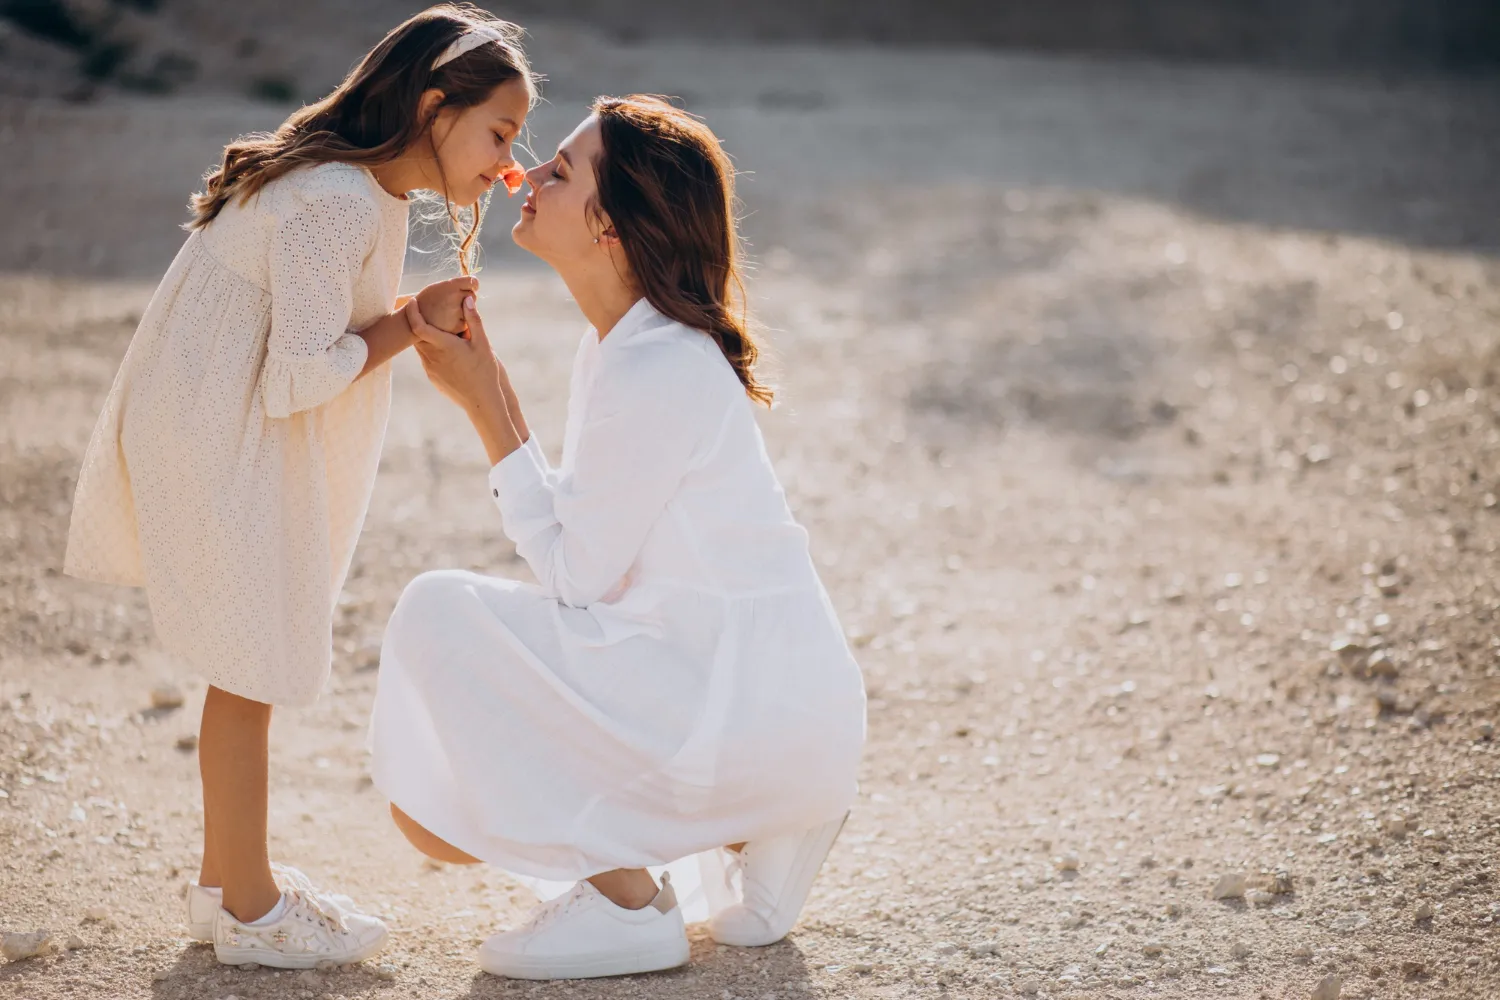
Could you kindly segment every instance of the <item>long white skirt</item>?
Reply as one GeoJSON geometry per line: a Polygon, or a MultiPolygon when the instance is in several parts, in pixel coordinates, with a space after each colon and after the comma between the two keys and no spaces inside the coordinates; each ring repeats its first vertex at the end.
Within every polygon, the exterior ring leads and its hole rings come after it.
{"type": "MultiPolygon", "coordinates": [[[[864,687],[820,585],[731,601],[689,590],[637,592],[621,604],[572,609],[525,584],[459,571],[424,573],[405,590],[387,627],[370,735],[374,782],[391,801],[433,834],[475,857],[523,877],[545,890],[544,882],[569,882],[615,868],[658,867],[731,843],[810,828],[845,814],[853,801],[864,736],[864,687]]],[[[695,880],[690,866],[673,869],[684,889],[695,880]]]]}

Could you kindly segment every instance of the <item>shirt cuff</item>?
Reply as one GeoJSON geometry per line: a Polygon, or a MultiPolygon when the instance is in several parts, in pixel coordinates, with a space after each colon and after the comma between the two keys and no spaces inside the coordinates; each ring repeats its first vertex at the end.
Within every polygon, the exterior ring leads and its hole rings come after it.
{"type": "Polygon", "coordinates": [[[546,489],[545,460],[538,461],[539,450],[531,446],[534,435],[527,443],[514,450],[491,469],[488,478],[492,497],[502,510],[514,506],[536,491],[546,489]]]}

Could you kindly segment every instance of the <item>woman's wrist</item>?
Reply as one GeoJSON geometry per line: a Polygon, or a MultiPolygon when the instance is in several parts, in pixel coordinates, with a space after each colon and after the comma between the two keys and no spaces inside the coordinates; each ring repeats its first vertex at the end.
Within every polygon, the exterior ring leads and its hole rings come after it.
{"type": "Polygon", "coordinates": [[[504,394],[497,381],[493,389],[487,390],[471,402],[468,408],[470,419],[484,446],[491,466],[496,465],[523,444],[512,421],[504,394]]]}

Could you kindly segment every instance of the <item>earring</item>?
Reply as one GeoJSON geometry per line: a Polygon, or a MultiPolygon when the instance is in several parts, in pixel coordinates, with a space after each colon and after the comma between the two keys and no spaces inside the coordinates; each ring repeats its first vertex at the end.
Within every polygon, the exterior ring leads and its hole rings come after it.
{"type": "Polygon", "coordinates": [[[597,244],[601,241],[597,237],[593,239],[593,244],[597,244]]]}

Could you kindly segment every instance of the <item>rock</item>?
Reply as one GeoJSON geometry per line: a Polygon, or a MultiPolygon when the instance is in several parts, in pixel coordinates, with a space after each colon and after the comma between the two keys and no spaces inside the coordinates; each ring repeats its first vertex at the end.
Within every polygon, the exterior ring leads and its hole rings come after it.
{"type": "Polygon", "coordinates": [[[1300,963],[1305,963],[1310,962],[1313,956],[1313,951],[1308,945],[1304,944],[1298,946],[1292,951],[1292,956],[1294,960],[1300,963]]]}
{"type": "Polygon", "coordinates": [[[1393,658],[1388,650],[1382,648],[1371,653],[1365,664],[1365,670],[1368,676],[1385,679],[1395,679],[1399,674],[1399,670],[1393,658]]]}
{"type": "Polygon", "coordinates": [[[1402,589],[1400,576],[1393,574],[1378,577],[1375,583],[1384,597],[1395,597],[1400,595],[1402,589]]]}
{"type": "Polygon", "coordinates": [[[1422,961],[1416,960],[1403,960],[1400,965],[1401,974],[1405,978],[1411,979],[1421,977],[1425,972],[1425,965],[1422,961]]]}
{"type": "Polygon", "coordinates": [[[1169,885],[1175,886],[1180,878],[1180,872],[1175,868],[1169,868],[1164,873],[1165,879],[1169,885]]]}
{"type": "Polygon", "coordinates": [[[162,711],[172,710],[182,707],[185,699],[183,693],[175,684],[165,683],[153,688],[150,694],[151,708],[162,711]]]}
{"type": "Polygon", "coordinates": [[[1158,941],[1151,940],[1145,943],[1142,948],[1142,952],[1145,957],[1152,958],[1158,957],[1163,953],[1164,949],[1163,945],[1158,941]]]}
{"type": "Polygon", "coordinates": [[[328,960],[320,960],[315,964],[315,969],[320,972],[330,972],[336,970],[339,963],[328,960]]]}
{"type": "Polygon", "coordinates": [[[1169,964],[1162,969],[1163,978],[1174,979],[1180,978],[1183,974],[1181,968],[1176,965],[1169,964]]]}
{"type": "Polygon", "coordinates": [[[1385,832],[1390,836],[1396,839],[1402,839],[1411,831],[1405,818],[1401,817],[1393,817],[1385,820],[1384,825],[1385,832]]]}
{"type": "Polygon", "coordinates": [[[1399,705],[1399,697],[1395,691],[1383,688],[1375,692],[1374,698],[1378,709],[1382,712],[1391,712],[1396,711],[1399,705]]]}
{"type": "Polygon", "coordinates": [[[983,957],[995,954],[997,947],[997,942],[980,942],[970,947],[970,954],[976,957],[983,957]]]}
{"type": "Polygon", "coordinates": [[[1242,960],[1249,957],[1251,953],[1249,946],[1242,942],[1237,941],[1231,946],[1230,953],[1232,958],[1236,960],[1242,960]]]}
{"type": "Polygon", "coordinates": [[[1054,860],[1054,864],[1057,870],[1061,872],[1076,872],[1079,868],[1079,859],[1076,854],[1068,853],[1059,857],[1054,860]]]}
{"type": "Polygon", "coordinates": [[[1485,721],[1479,724],[1477,728],[1478,737],[1482,740],[1488,741],[1493,738],[1495,731],[1494,725],[1491,722],[1485,721]]]}
{"type": "Polygon", "coordinates": [[[197,749],[199,741],[198,733],[189,733],[181,736],[175,741],[175,748],[181,751],[192,751],[197,749]]]}
{"type": "Polygon", "coordinates": [[[858,962],[850,965],[849,967],[851,971],[857,974],[868,974],[874,971],[874,967],[872,963],[864,962],[858,962]]]}
{"type": "Polygon", "coordinates": [[[1347,913],[1341,914],[1333,919],[1330,925],[1332,930],[1342,933],[1351,933],[1361,929],[1369,923],[1368,914],[1362,911],[1354,911],[1347,913]]]}
{"type": "Polygon", "coordinates": [[[152,973],[152,982],[157,983],[166,982],[171,979],[171,971],[168,969],[159,969],[152,973]]]}
{"type": "Polygon", "coordinates": [[[944,941],[937,944],[935,949],[939,955],[951,955],[957,952],[957,946],[951,942],[944,941]]]}
{"type": "Polygon", "coordinates": [[[260,965],[254,962],[239,964],[238,968],[243,972],[254,972],[259,971],[260,965]]]}
{"type": "Polygon", "coordinates": [[[1212,889],[1211,897],[1215,900],[1237,898],[1243,898],[1247,888],[1247,879],[1245,874],[1240,872],[1222,874],[1212,889]]]}
{"type": "Polygon", "coordinates": [[[1419,922],[1432,920],[1435,914],[1433,905],[1428,901],[1423,900],[1416,908],[1414,912],[1414,919],[1419,922]]]}
{"type": "Polygon", "coordinates": [[[85,911],[84,918],[85,922],[100,923],[107,921],[109,918],[109,912],[107,908],[101,905],[95,905],[88,907],[85,911]]]}
{"type": "Polygon", "coordinates": [[[1178,917],[1182,915],[1183,909],[1179,903],[1173,902],[1168,902],[1164,908],[1165,914],[1169,917],[1178,917]]]}
{"type": "Polygon", "coordinates": [[[43,954],[47,951],[52,939],[52,933],[46,929],[27,933],[15,932],[4,932],[0,939],[0,951],[8,962],[16,962],[43,954]]]}
{"type": "Polygon", "coordinates": [[[374,971],[376,978],[386,982],[393,981],[397,978],[398,972],[397,967],[389,963],[381,963],[374,971]]]}
{"type": "Polygon", "coordinates": [[[1279,766],[1280,762],[1280,755],[1276,753],[1261,753],[1255,758],[1254,762],[1258,768],[1273,769],[1279,766]]]}
{"type": "Polygon", "coordinates": [[[72,934],[68,938],[65,945],[66,950],[71,951],[81,950],[87,946],[85,940],[80,936],[76,934],[72,934]]]}
{"type": "Polygon", "coordinates": [[[1248,891],[1245,896],[1246,901],[1252,905],[1257,906],[1268,906],[1275,902],[1276,897],[1273,893],[1263,890],[1256,889],[1248,891]]]}
{"type": "Polygon", "coordinates": [[[1040,982],[1034,979],[1028,979],[1022,981],[1017,988],[1019,993],[1026,996],[1036,996],[1041,990],[1041,986],[1040,982]]]}
{"type": "Polygon", "coordinates": [[[315,986],[321,984],[322,980],[320,976],[315,971],[307,970],[298,974],[298,979],[305,984],[315,986]]]}
{"type": "Polygon", "coordinates": [[[1315,987],[1310,996],[1310,1000],[1338,1000],[1343,985],[1341,977],[1336,973],[1325,976],[1315,987]]]}
{"type": "Polygon", "coordinates": [[[1291,894],[1294,890],[1293,879],[1289,871],[1280,869],[1273,874],[1267,887],[1271,893],[1279,895],[1291,894]]]}

